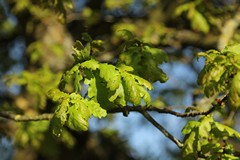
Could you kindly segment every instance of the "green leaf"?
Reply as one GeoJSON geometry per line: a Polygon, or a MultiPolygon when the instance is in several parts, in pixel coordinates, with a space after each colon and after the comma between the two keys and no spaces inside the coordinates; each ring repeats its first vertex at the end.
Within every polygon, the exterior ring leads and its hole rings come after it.
{"type": "Polygon", "coordinates": [[[74,89],[75,92],[79,92],[81,89],[80,81],[84,78],[82,76],[79,67],[80,69],[80,65],[79,63],[75,65],[71,68],[71,69],[65,72],[62,76],[61,80],[59,84],[59,88],[60,90],[64,90],[66,85],[69,84],[73,85],[74,89]]]}
{"type": "Polygon", "coordinates": [[[105,117],[107,114],[106,110],[100,107],[100,104],[95,102],[92,100],[83,99],[82,101],[88,108],[90,112],[94,117],[99,118],[105,117]]]}
{"type": "Polygon", "coordinates": [[[63,129],[63,125],[66,123],[67,119],[67,112],[69,105],[68,103],[69,99],[64,98],[58,106],[51,121],[50,126],[51,129],[53,134],[58,137],[60,137],[62,133],[63,129]]]}
{"type": "Polygon", "coordinates": [[[82,33],[82,39],[87,42],[92,42],[93,41],[91,37],[88,33],[82,33]]]}
{"type": "Polygon", "coordinates": [[[239,109],[240,107],[240,72],[238,72],[234,77],[232,80],[230,89],[228,97],[228,101],[230,105],[231,110],[235,111],[239,109]]]}
{"type": "Polygon", "coordinates": [[[236,75],[239,71],[240,67],[240,57],[238,51],[240,47],[239,43],[234,45],[228,46],[221,51],[220,52],[215,50],[210,50],[204,53],[200,53],[200,55],[206,58],[206,62],[204,67],[201,71],[198,77],[198,83],[204,90],[205,96],[210,97],[221,92],[229,93],[229,95],[231,95],[228,99],[229,101],[232,105],[233,110],[237,109],[239,105],[238,100],[238,85],[239,77],[238,79],[236,75]],[[230,101],[230,97],[232,97],[231,99],[230,101]],[[236,78],[231,78],[234,77],[236,78]]]}
{"type": "Polygon", "coordinates": [[[71,106],[73,107],[69,107],[68,113],[69,113],[68,121],[67,119],[66,125],[70,128],[77,131],[84,131],[88,130],[88,119],[83,118],[82,113],[82,111],[89,111],[86,108],[86,106],[76,107],[78,106],[71,106]]]}
{"type": "Polygon", "coordinates": [[[149,94],[144,88],[145,83],[141,84],[140,83],[136,83],[138,78],[138,76],[124,72],[122,73],[121,73],[123,81],[123,85],[125,96],[127,100],[128,101],[132,103],[136,106],[140,104],[141,103],[141,99],[143,99],[147,105],[150,105],[151,99],[151,98],[149,94]]]}
{"type": "Polygon", "coordinates": [[[126,64],[121,63],[117,65],[117,67],[120,71],[124,71],[131,72],[134,70],[133,67],[125,65],[126,64]]]}
{"type": "Polygon", "coordinates": [[[194,30],[203,32],[204,33],[208,33],[210,28],[206,18],[202,15],[199,11],[195,10],[194,14],[191,19],[191,26],[194,30]]]}
{"type": "Polygon", "coordinates": [[[80,64],[82,65],[79,65],[83,68],[87,68],[93,70],[95,70],[99,68],[99,62],[94,59],[89,59],[91,60],[88,60],[80,64]]]}
{"type": "Polygon", "coordinates": [[[188,121],[187,123],[182,130],[182,134],[185,135],[189,134],[189,132],[190,134],[192,130],[199,127],[200,123],[201,122],[195,121],[188,121]]]}
{"type": "Polygon", "coordinates": [[[161,68],[159,68],[159,65],[168,60],[167,56],[165,55],[161,49],[155,48],[148,45],[139,41],[133,41],[125,45],[127,46],[123,47],[123,50],[120,56],[119,61],[120,65],[122,63],[128,66],[130,66],[134,69],[133,73],[151,82],[159,81],[163,83],[167,81],[168,79],[167,75],[163,72],[161,68]]]}
{"type": "Polygon", "coordinates": [[[184,142],[184,145],[182,151],[182,158],[185,159],[196,159],[198,157],[197,152],[198,140],[196,132],[194,132],[194,131],[190,133],[189,136],[188,135],[184,142]]]}
{"type": "Polygon", "coordinates": [[[229,45],[225,47],[222,51],[222,52],[226,54],[226,53],[231,52],[239,55],[240,53],[240,44],[232,44],[234,45],[229,45]]]}
{"type": "Polygon", "coordinates": [[[148,90],[152,90],[153,88],[152,84],[148,81],[138,76],[135,76],[133,75],[136,80],[140,85],[145,86],[148,90]]]}
{"type": "Polygon", "coordinates": [[[176,17],[177,16],[181,16],[180,15],[184,13],[182,12],[186,12],[194,5],[191,1],[190,3],[186,3],[181,5],[176,8],[174,13],[176,17]]]}
{"type": "Polygon", "coordinates": [[[116,106],[115,104],[110,101],[109,102],[109,97],[111,97],[110,93],[114,94],[106,87],[106,84],[104,80],[98,74],[94,72],[89,71],[85,73],[87,74],[85,81],[84,79],[84,83],[89,85],[88,90],[88,97],[98,103],[99,103],[102,108],[107,109],[111,107],[116,106]]]}
{"type": "Polygon", "coordinates": [[[199,136],[201,136],[203,138],[207,138],[209,137],[209,133],[211,129],[211,124],[213,121],[212,117],[210,116],[204,116],[204,117],[200,119],[199,132],[199,136]]]}
{"type": "Polygon", "coordinates": [[[101,40],[93,40],[91,44],[92,46],[92,51],[95,52],[100,52],[104,51],[104,42],[101,40]]]}
{"type": "Polygon", "coordinates": [[[220,159],[225,160],[239,160],[239,157],[235,156],[231,154],[223,154],[222,158],[220,159]]]}
{"type": "Polygon", "coordinates": [[[75,71],[74,77],[75,75],[74,84],[74,91],[76,92],[80,92],[81,88],[81,86],[80,82],[83,78],[80,72],[80,71],[79,69],[76,73],[75,71]]]}
{"type": "Polygon", "coordinates": [[[209,143],[211,142],[208,143],[204,145],[201,146],[202,150],[201,150],[203,154],[207,154],[207,153],[211,152],[210,155],[212,155],[216,156],[216,153],[222,153],[223,151],[223,150],[220,143],[209,143]]]}
{"type": "Polygon", "coordinates": [[[88,118],[90,117],[91,113],[89,110],[87,106],[82,99],[82,98],[79,94],[73,93],[69,95],[70,101],[69,99],[68,116],[69,114],[68,119],[66,123],[67,126],[72,129],[78,131],[84,131],[88,130],[88,118]]]}
{"type": "Polygon", "coordinates": [[[87,43],[85,47],[83,46],[81,42],[77,40],[72,48],[75,52],[73,55],[76,62],[82,62],[90,59],[91,47],[90,43],[87,43]]]}
{"type": "Polygon", "coordinates": [[[119,89],[119,86],[121,82],[121,77],[118,70],[115,66],[104,63],[102,64],[101,64],[99,68],[100,72],[99,76],[104,79],[107,84],[107,89],[108,87],[111,91],[115,91],[118,87],[119,89]]]}
{"type": "Polygon", "coordinates": [[[119,34],[119,36],[120,34],[122,38],[126,40],[130,40],[134,39],[135,36],[131,33],[133,32],[129,32],[131,31],[124,29],[118,30],[119,34]]]}
{"type": "Polygon", "coordinates": [[[66,97],[68,94],[65,93],[60,91],[59,89],[55,88],[54,88],[48,91],[48,97],[55,102],[60,102],[58,101],[62,100],[62,98],[66,97]]]}
{"type": "Polygon", "coordinates": [[[96,84],[96,79],[93,73],[91,72],[93,71],[85,71],[86,76],[84,80],[84,83],[88,85],[89,85],[88,88],[88,98],[93,99],[96,101],[97,101],[96,96],[98,94],[98,90],[96,84]]]}
{"type": "Polygon", "coordinates": [[[124,89],[122,84],[120,84],[119,87],[113,95],[109,97],[109,101],[112,102],[113,102],[120,105],[121,106],[126,106],[127,102],[126,103],[124,89]]]}
{"type": "Polygon", "coordinates": [[[224,138],[225,137],[235,137],[239,139],[240,139],[240,133],[239,133],[233,129],[225,125],[221,124],[217,122],[214,122],[213,125],[215,126],[211,127],[214,129],[212,131],[216,137],[224,138]]]}

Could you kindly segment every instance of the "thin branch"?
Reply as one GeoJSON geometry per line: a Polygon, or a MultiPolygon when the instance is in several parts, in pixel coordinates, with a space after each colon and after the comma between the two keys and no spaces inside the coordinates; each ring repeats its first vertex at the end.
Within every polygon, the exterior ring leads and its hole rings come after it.
{"type": "Polygon", "coordinates": [[[167,109],[170,107],[160,108],[152,106],[148,107],[136,106],[135,107],[131,106],[124,106],[126,107],[121,107],[109,109],[108,112],[109,113],[117,113],[121,112],[125,114],[127,113],[125,112],[137,112],[148,111],[152,111],[160,113],[169,114],[174,115],[174,116],[183,118],[188,117],[195,117],[201,115],[207,115],[214,111],[215,110],[215,106],[211,107],[209,110],[205,111],[196,111],[184,113],[180,113],[172,110],[171,109],[167,109]]]}
{"type": "MultiPolygon", "coordinates": [[[[174,115],[174,116],[183,118],[186,117],[193,117],[201,115],[207,115],[214,111],[215,107],[214,106],[208,110],[206,111],[198,111],[200,112],[195,111],[186,113],[180,113],[167,108],[159,108],[152,106],[148,107],[138,106],[127,106],[123,107],[119,107],[110,109],[106,112],[110,113],[122,113],[126,116],[127,116],[129,112],[136,112],[151,111],[165,114],[169,114],[174,115]]],[[[47,120],[51,120],[53,115],[52,113],[45,113],[45,114],[29,116],[25,115],[20,115],[9,112],[4,111],[0,111],[0,117],[12,120],[19,122],[30,121],[36,121],[47,120]]]]}
{"type": "Polygon", "coordinates": [[[53,115],[54,114],[48,113],[47,113],[39,115],[28,116],[26,115],[20,115],[8,112],[1,111],[0,113],[0,117],[16,121],[17,122],[35,121],[50,120],[52,119],[53,115]]]}
{"type": "Polygon", "coordinates": [[[149,112],[143,111],[139,112],[142,113],[143,116],[150,122],[158,129],[168,138],[172,141],[180,148],[184,147],[183,146],[183,143],[175,137],[172,135],[162,126],[156,121],[155,120],[150,114],[147,113],[149,112]]]}

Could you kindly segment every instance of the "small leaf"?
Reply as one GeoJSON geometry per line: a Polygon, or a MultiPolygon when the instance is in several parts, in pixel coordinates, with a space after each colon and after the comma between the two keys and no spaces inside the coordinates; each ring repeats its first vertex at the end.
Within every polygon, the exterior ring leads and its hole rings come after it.
{"type": "Polygon", "coordinates": [[[97,103],[92,100],[89,101],[85,99],[82,100],[82,101],[88,108],[90,112],[94,117],[99,118],[105,117],[107,114],[106,110],[100,107],[99,103],[97,103]]]}
{"type": "Polygon", "coordinates": [[[212,117],[210,116],[204,116],[204,117],[200,119],[199,132],[198,131],[199,135],[200,136],[203,138],[205,138],[209,137],[209,133],[211,129],[211,124],[213,121],[212,117]]]}
{"type": "Polygon", "coordinates": [[[49,90],[48,95],[49,98],[55,102],[59,102],[59,99],[60,101],[63,97],[67,96],[67,94],[63,92],[62,93],[59,89],[55,88],[52,88],[54,89],[49,90]]]}
{"type": "Polygon", "coordinates": [[[93,41],[91,37],[88,33],[82,33],[82,39],[87,42],[92,42],[93,41]]]}
{"type": "Polygon", "coordinates": [[[195,10],[194,15],[193,17],[192,15],[191,22],[191,26],[194,30],[203,32],[204,33],[208,33],[210,28],[208,23],[206,19],[199,11],[195,10]]]}
{"type": "Polygon", "coordinates": [[[122,84],[120,84],[119,87],[111,97],[110,95],[109,101],[112,102],[113,102],[121,106],[126,106],[127,102],[126,103],[124,89],[122,84]]]}
{"type": "Polygon", "coordinates": [[[190,134],[188,133],[192,133],[191,132],[194,128],[198,128],[200,124],[200,122],[194,121],[188,121],[187,123],[182,130],[182,134],[185,135],[190,134]]]}
{"type": "Polygon", "coordinates": [[[77,40],[72,48],[75,52],[75,54],[73,54],[74,58],[76,62],[82,62],[90,59],[91,47],[90,43],[87,43],[85,47],[83,46],[81,42],[77,40]]]}
{"type": "Polygon", "coordinates": [[[132,34],[133,33],[128,30],[124,29],[121,30],[118,30],[118,31],[122,38],[126,40],[130,40],[134,38],[135,36],[132,34]]]}
{"type": "Polygon", "coordinates": [[[84,68],[89,68],[87,69],[95,70],[99,68],[99,62],[93,59],[89,59],[91,60],[88,60],[82,63],[81,64],[80,66],[84,68]]]}
{"type": "Polygon", "coordinates": [[[226,136],[227,137],[235,137],[239,139],[240,139],[240,133],[239,133],[233,129],[225,125],[221,124],[217,122],[214,122],[213,131],[212,131],[216,137],[218,137],[222,138],[226,136]]]}
{"type": "Polygon", "coordinates": [[[125,46],[125,47],[120,55],[119,61],[120,65],[122,63],[127,66],[132,66],[130,67],[134,68],[133,73],[151,82],[159,81],[163,83],[167,81],[168,79],[167,75],[165,74],[161,68],[159,68],[159,65],[168,60],[167,56],[165,55],[161,49],[155,48],[148,45],[139,41],[134,41],[125,46]]]}
{"type": "Polygon", "coordinates": [[[58,106],[51,121],[50,126],[51,129],[53,134],[58,137],[60,137],[62,133],[63,129],[63,125],[66,123],[67,119],[67,111],[69,106],[68,102],[69,100],[65,98],[65,99],[62,100],[58,106]]]}
{"type": "Polygon", "coordinates": [[[125,71],[130,72],[134,70],[133,67],[125,65],[126,64],[123,64],[121,63],[117,65],[117,68],[121,71],[125,71]]]}
{"type": "Polygon", "coordinates": [[[182,158],[185,159],[196,159],[198,157],[197,154],[197,148],[196,150],[198,143],[198,139],[195,138],[197,138],[196,134],[197,133],[193,131],[193,132],[190,133],[189,136],[188,135],[184,142],[184,145],[182,151],[182,158]]]}
{"type": "Polygon", "coordinates": [[[201,150],[203,154],[206,154],[210,152],[210,154],[212,154],[216,156],[216,153],[222,153],[223,151],[223,150],[220,143],[208,143],[204,145],[203,144],[201,148],[203,149],[201,150]]]}
{"type": "Polygon", "coordinates": [[[235,111],[239,109],[240,107],[240,72],[238,72],[234,77],[232,80],[230,89],[228,97],[228,101],[230,105],[231,110],[235,111]]]}
{"type": "Polygon", "coordinates": [[[145,86],[148,90],[152,90],[153,88],[152,84],[148,81],[138,76],[134,76],[134,77],[140,85],[145,86]]]}
{"type": "Polygon", "coordinates": [[[222,51],[222,53],[226,53],[231,52],[236,54],[240,54],[240,44],[232,44],[234,45],[229,45],[225,47],[222,51]]]}
{"type": "Polygon", "coordinates": [[[92,51],[95,52],[100,52],[104,51],[104,42],[101,40],[93,40],[91,44],[92,46],[92,51]]]}
{"type": "Polygon", "coordinates": [[[137,79],[138,77],[134,75],[127,73],[123,72],[125,73],[121,73],[123,81],[124,92],[126,96],[126,100],[134,104],[135,106],[140,104],[141,103],[141,99],[143,99],[147,105],[150,105],[151,99],[150,95],[149,94],[144,88],[145,87],[143,82],[144,81],[141,81],[143,84],[137,83],[137,79]]]}
{"type": "Polygon", "coordinates": [[[119,72],[115,66],[104,63],[105,64],[101,64],[99,68],[100,72],[99,76],[105,80],[107,84],[107,89],[108,87],[111,91],[115,91],[118,87],[119,89],[119,86],[121,82],[121,78],[119,72]]]}
{"type": "MultiPolygon", "coordinates": [[[[83,118],[81,113],[79,111],[80,107],[78,107],[74,106],[76,107],[70,107],[68,112],[69,114],[68,121],[67,119],[66,125],[70,128],[77,131],[84,131],[88,130],[88,120],[83,118]]],[[[81,106],[81,107],[85,107],[86,106],[81,106]]]]}
{"type": "Polygon", "coordinates": [[[194,3],[187,3],[183,4],[179,6],[175,9],[174,15],[177,16],[181,16],[179,15],[183,14],[183,12],[187,12],[191,7],[193,4],[194,3]]]}

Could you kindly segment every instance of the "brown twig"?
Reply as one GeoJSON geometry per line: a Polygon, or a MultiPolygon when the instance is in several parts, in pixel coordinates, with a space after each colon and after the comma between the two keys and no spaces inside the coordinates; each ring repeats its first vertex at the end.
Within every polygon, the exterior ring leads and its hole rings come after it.
{"type": "Polygon", "coordinates": [[[180,148],[184,147],[183,146],[183,143],[171,134],[161,125],[149,114],[148,113],[147,111],[141,111],[140,114],[141,112],[143,116],[158,129],[168,138],[172,141],[180,148]]]}
{"type": "MultiPolygon", "coordinates": [[[[165,114],[169,114],[173,115],[177,117],[183,117],[181,118],[188,117],[193,117],[201,115],[207,115],[214,111],[215,106],[206,111],[198,111],[200,112],[195,111],[186,113],[180,113],[167,108],[159,108],[152,106],[148,107],[136,106],[126,106],[124,107],[118,107],[110,109],[107,111],[109,114],[116,113],[124,113],[124,114],[126,117],[129,112],[140,112],[140,113],[144,111],[152,111],[165,114]]],[[[51,119],[53,115],[52,113],[47,113],[39,115],[35,115],[31,116],[15,114],[10,112],[2,111],[0,111],[0,117],[7,119],[13,120],[18,122],[31,121],[52,120],[51,119]]]]}
{"type": "Polygon", "coordinates": [[[136,106],[127,106],[119,108],[121,107],[113,108],[108,110],[108,113],[118,113],[120,112],[125,113],[126,111],[131,112],[137,112],[148,111],[152,111],[160,113],[169,114],[174,115],[174,116],[183,118],[188,117],[195,117],[201,115],[207,115],[214,111],[215,107],[214,106],[209,109],[210,110],[204,111],[196,111],[184,113],[180,113],[172,110],[167,108],[170,108],[168,107],[164,108],[160,108],[152,106],[148,107],[136,106]]]}

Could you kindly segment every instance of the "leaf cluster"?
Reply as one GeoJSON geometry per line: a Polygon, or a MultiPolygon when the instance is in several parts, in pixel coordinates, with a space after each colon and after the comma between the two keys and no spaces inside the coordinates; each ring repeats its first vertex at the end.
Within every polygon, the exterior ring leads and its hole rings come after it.
{"type": "MultiPolygon", "coordinates": [[[[103,42],[99,40],[92,40],[91,37],[86,34],[82,37],[88,42],[84,45],[78,40],[73,47],[74,52],[75,65],[64,73],[59,84],[59,89],[54,89],[49,92],[49,97],[58,104],[52,121],[53,131],[54,135],[60,135],[63,125],[65,125],[76,130],[88,130],[88,120],[91,115],[99,118],[107,116],[107,110],[113,107],[123,107],[129,104],[136,106],[145,103],[146,106],[149,106],[151,102],[151,98],[147,90],[153,89],[151,83],[143,78],[147,78],[153,81],[158,81],[164,82],[168,79],[166,75],[158,66],[158,64],[165,62],[167,59],[165,54],[159,49],[152,47],[148,44],[143,43],[138,40],[134,39],[127,40],[121,47],[120,60],[115,65],[99,62],[91,56],[93,52],[101,51],[103,42]],[[82,87],[83,83],[87,88],[82,87]]],[[[126,36],[131,36],[131,33],[126,31],[130,35],[123,35],[126,36]]]]}
{"type": "Polygon", "coordinates": [[[197,83],[204,89],[205,96],[210,97],[217,94],[222,93],[228,94],[228,100],[233,110],[235,110],[240,107],[240,72],[240,54],[239,52],[240,46],[239,44],[236,44],[228,46],[221,51],[211,50],[204,52],[199,53],[199,56],[205,57],[206,58],[206,62],[204,67],[200,73],[199,74],[197,83]]]}
{"type": "Polygon", "coordinates": [[[57,86],[61,77],[61,73],[54,73],[49,69],[50,68],[46,66],[42,68],[34,71],[24,71],[17,75],[16,74],[10,75],[4,77],[4,80],[9,86],[18,85],[22,86],[22,92],[31,96],[31,101],[35,103],[36,104],[32,106],[32,104],[31,103],[31,107],[35,107],[39,109],[43,109],[46,107],[47,99],[47,92],[52,88],[57,86]]]}
{"type": "Polygon", "coordinates": [[[183,4],[179,6],[175,9],[175,15],[178,16],[182,15],[182,14],[186,13],[187,20],[188,19],[189,19],[191,24],[191,28],[196,31],[200,31],[204,33],[208,33],[210,29],[210,25],[208,23],[207,19],[202,12],[198,9],[202,2],[202,0],[194,0],[196,1],[191,1],[183,4]]]}
{"type": "Polygon", "coordinates": [[[38,19],[40,19],[48,16],[54,10],[58,17],[62,22],[65,21],[67,12],[67,9],[72,8],[72,2],[69,0],[60,1],[60,0],[49,1],[45,1],[39,0],[41,1],[36,1],[32,2],[31,0],[26,0],[22,2],[16,1],[15,0],[12,2],[16,3],[14,5],[13,11],[17,13],[21,13],[27,10],[32,16],[38,19]]]}
{"type": "Polygon", "coordinates": [[[182,131],[182,132],[185,136],[184,140],[184,144],[182,152],[182,155],[184,159],[191,159],[204,158],[209,160],[222,159],[237,159],[239,158],[234,155],[234,150],[233,145],[227,142],[227,141],[230,137],[233,138],[240,140],[240,135],[238,132],[231,128],[227,126],[217,122],[213,120],[212,116],[208,115],[210,116],[206,116],[202,117],[199,121],[189,121],[185,126],[182,131]]]}
{"type": "Polygon", "coordinates": [[[153,47],[147,43],[142,42],[137,39],[126,30],[121,30],[122,34],[127,40],[126,42],[121,45],[120,50],[121,53],[119,59],[120,63],[124,63],[125,65],[133,67],[134,70],[133,73],[148,80],[148,81],[153,82],[159,81],[163,83],[167,81],[168,77],[167,76],[159,66],[161,64],[168,61],[168,58],[161,49],[153,47]]]}

